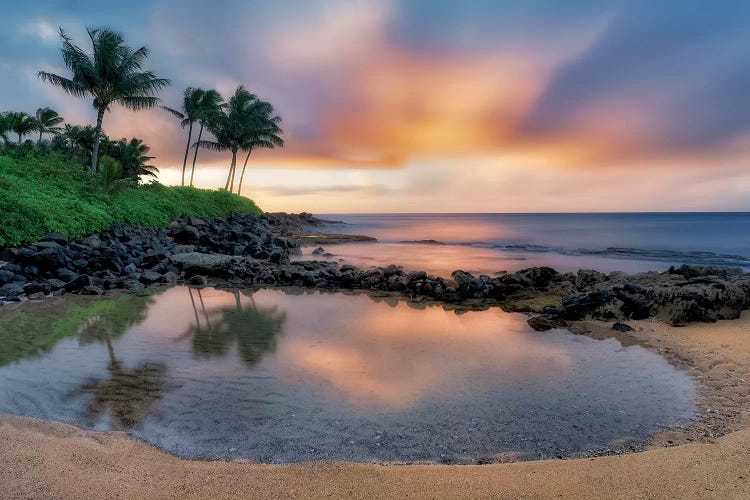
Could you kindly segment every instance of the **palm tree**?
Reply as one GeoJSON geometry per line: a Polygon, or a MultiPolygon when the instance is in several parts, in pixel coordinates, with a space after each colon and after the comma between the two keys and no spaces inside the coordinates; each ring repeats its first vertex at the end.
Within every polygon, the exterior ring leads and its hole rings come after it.
{"type": "Polygon", "coordinates": [[[21,145],[23,136],[37,129],[37,124],[35,118],[24,112],[10,112],[6,114],[6,118],[9,130],[15,132],[18,136],[18,144],[21,145]]]}
{"type": "Polygon", "coordinates": [[[224,105],[223,98],[218,91],[212,89],[204,91],[199,105],[198,120],[200,125],[197,142],[193,145],[195,149],[193,158],[189,186],[193,186],[195,167],[198,151],[198,145],[201,141],[204,126],[216,119],[222,112],[224,105]]]}
{"type": "Polygon", "coordinates": [[[247,151],[238,186],[237,194],[241,196],[241,191],[247,164],[252,151],[259,148],[267,148],[284,147],[284,142],[280,136],[283,132],[278,125],[281,121],[280,116],[274,116],[274,110],[270,103],[263,101],[259,101],[252,106],[250,114],[251,118],[248,123],[248,127],[246,140],[243,144],[243,150],[247,151]]]}
{"type": "Polygon", "coordinates": [[[82,126],[66,124],[61,135],[64,139],[66,146],[71,150],[75,152],[92,154],[98,135],[93,126],[82,126]]]}
{"type": "Polygon", "coordinates": [[[205,91],[199,88],[188,87],[184,91],[183,95],[182,112],[166,106],[162,106],[162,108],[181,120],[181,128],[188,126],[188,138],[183,161],[181,185],[185,186],[185,173],[187,160],[192,138],[192,133],[193,125],[198,118],[198,114],[200,109],[200,104],[205,91]]]}
{"type": "Polygon", "coordinates": [[[9,121],[7,117],[8,113],[0,113],[0,138],[2,138],[4,144],[6,145],[10,142],[6,134],[10,131],[9,121]]]}
{"type": "Polygon", "coordinates": [[[219,151],[231,150],[232,158],[225,188],[230,191],[230,185],[236,165],[237,154],[247,139],[246,123],[249,117],[249,110],[253,103],[257,101],[257,97],[240,85],[227,103],[223,111],[207,124],[209,129],[215,137],[215,141],[202,140],[197,142],[196,145],[202,147],[219,151]]]}
{"type": "Polygon", "coordinates": [[[114,102],[133,110],[151,109],[158,104],[158,98],[154,95],[169,84],[169,80],[157,77],[152,71],[143,71],[142,67],[150,51],[145,47],[133,50],[125,44],[122,34],[106,28],[86,28],[92,44],[92,52],[88,53],[74,44],[71,38],[60,28],[60,34],[63,43],[62,52],[64,63],[72,73],[72,77],[68,78],[51,73],[42,71],[37,74],[42,80],[59,87],[71,94],[80,97],[93,96],[93,104],[97,112],[96,132],[97,136],[92,155],[90,168],[92,172],[96,171],[103,116],[114,102]]]}
{"type": "Polygon", "coordinates": [[[122,169],[122,176],[137,181],[142,176],[147,176],[156,177],[159,171],[157,167],[147,164],[155,157],[147,156],[151,148],[140,139],[134,137],[129,141],[123,139],[111,144],[109,154],[120,162],[122,169]]]}
{"type": "Polygon", "coordinates": [[[42,136],[45,133],[53,135],[57,135],[61,133],[63,129],[59,126],[64,120],[56,111],[48,107],[47,107],[37,109],[35,120],[36,118],[37,129],[39,133],[37,144],[41,144],[42,136]]]}

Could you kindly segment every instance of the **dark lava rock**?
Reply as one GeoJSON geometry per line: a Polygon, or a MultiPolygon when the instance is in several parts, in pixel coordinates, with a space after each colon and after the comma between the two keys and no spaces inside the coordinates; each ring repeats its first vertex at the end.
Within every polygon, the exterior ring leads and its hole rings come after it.
{"type": "Polygon", "coordinates": [[[146,271],[141,274],[140,280],[145,284],[148,284],[160,282],[162,280],[162,276],[160,273],[152,271],[146,271]]]}
{"type": "Polygon", "coordinates": [[[30,283],[27,283],[23,288],[25,295],[29,296],[35,293],[40,292],[44,295],[49,294],[52,290],[51,285],[47,282],[34,282],[30,283]]]}
{"type": "Polygon", "coordinates": [[[564,320],[557,318],[541,315],[537,316],[534,316],[528,319],[527,322],[531,328],[537,331],[547,331],[551,329],[558,328],[562,328],[567,326],[567,324],[564,320]]]}
{"type": "Polygon", "coordinates": [[[608,291],[593,292],[583,295],[576,296],[565,299],[562,304],[563,312],[563,318],[567,320],[579,320],[591,315],[599,308],[608,304],[615,298],[613,293],[608,291]]]}
{"type": "Polygon", "coordinates": [[[179,277],[176,272],[171,271],[167,271],[167,272],[163,274],[161,278],[161,282],[165,283],[170,284],[176,283],[179,279],[179,277]]]}
{"type": "Polygon", "coordinates": [[[37,267],[42,270],[52,270],[66,266],[67,258],[62,248],[58,246],[59,247],[51,247],[45,248],[38,252],[33,258],[33,260],[37,267]]]}
{"type": "Polygon", "coordinates": [[[195,275],[191,277],[190,277],[188,281],[190,285],[201,286],[206,286],[208,282],[207,277],[202,275],[195,275]]]}
{"type": "Polygon", "coordinates": [[[173,229],[170,233],[176,243],[184,245],[191,244],[195,245],[200,243],[201,235],[200,231],[195,227],[190,225],[186,225],[181,227],[173,229]]]}
{"type": "Polygon", "coordinates": [[[58,279],[67,283],[74,281],[79,278],[80,274],[65,268],[60,268],[55,271],[55,275],[56,275],[58,279]]]}
{"type": "Polygon", "coordinates": [[[12,282],[4,285],[0,286],[0,296],[8,300],[12,300],[16,299],[24,294],[24,283],[20,282],[12,282]]]}
{"type": "Polygon", "coordinates": [[[322,247],[318,247],[312,251],[312,255],[322,255],[326,253],[325,249],[322,247]]]}
{"type": "Polygon", "coordinates": [[[103,295],[105,291],[101,288],[97,286],[89,285],[90,286],[85,286],[81,291],[82,296],[83,295],[103,295]]]}
{"type": "Polygon", "coordinates": [[[69,241],[68,237],[60,233],[45,233],[40,239],[41,242],[54,242],[62,246],[68,245],[69,241]]]}
{"type": "Polygon", "coordinates": [[[618,322],[617,322],[612,325],[612,329],[619,332],[630,332],[635,330],[630,326],[624,323],[618,322]]]}
{"type": "Polygon", "coordinates": [[[16,275],[12,272],[2,269],[0,269],[0,285],[2,285],[15,281],[16,277],[16,275]]]}

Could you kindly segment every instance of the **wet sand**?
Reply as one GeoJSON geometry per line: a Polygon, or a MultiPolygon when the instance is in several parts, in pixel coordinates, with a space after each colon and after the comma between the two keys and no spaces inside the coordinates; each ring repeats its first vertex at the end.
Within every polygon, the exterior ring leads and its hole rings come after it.
{"type": "MultiPolygon", "coordinates": [[[[0,415],[0,497],[6,498],[204,498],[227,498],[240,496],[248,498],[673,498],[750,498],[750,313],[738,320],[676,328],[652,321],[631,322],[637,331],[623,339],[647,344],[700,377],[699,403],[705,419],[690,428],[669,430],[656,437],[649,451],[617,456],[475,466],[336,464],[261,465],[244,463],[185,461],[121,434],[84,431],[64,424],[0,415]]],[[[586,323],[593,336],[606,334],[609,325],[586,323]]]]}

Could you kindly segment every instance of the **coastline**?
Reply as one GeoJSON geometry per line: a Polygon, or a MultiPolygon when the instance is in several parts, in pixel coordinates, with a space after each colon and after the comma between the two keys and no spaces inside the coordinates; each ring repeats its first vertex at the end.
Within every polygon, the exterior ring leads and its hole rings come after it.
{"type": "MultiPolygon", "coordinates": [[[[482,465],[391,465],[340,463],[318,463],[271,465],[234,462],[207,462],[180,459],[121,433],[88,431],[60,423],[4,415],[0,417],[0,480],[10,498],[46,497],[51,498],[132,496],[162,498],[199,498],[209,495],[219,498],[241,495],[257,498],[313,498],[338,497],[361,498],[432,498],[440,496],[459,498],[548,498],[561,496],[627,498],[639,497],[718,498],[746,498],[750,492],[750,398],[743,384],[750,376],[750,314],[744,313],[740,319],[676,328],[651,320],[634,321],[635,333],[629,334],[634,342],[643,342],[674,360],[683,360],[688,369],[701,376],[700,406],[707,411],[706,426],[684,431],[671,429],[655,436],[647,451],[598,457],[482,465]]],[[[586,322],[593,336],[606,332],[607,323],[586,322]]]]}
{"type": "MultiPolygon", "coordinates": [[[[621,342],[642,344],[698,378],[700,419],[687,427],[660,432],[643,448],[612,449],[604,456],[587,455],[582,458],[482,465],[319,463],[269,465],[233,462],[205,462],[180,459],[121,433],[88,431],[55,422],[0,415],[0,481],[16,497],[139,496],[187,497],[252,495],[259,498],[337,496],[369,498],[403,496],[430,498],[440,496],[476,498],[578,496],[660,496],[741,498],[749,495],[750,441],[750,396],[744,388],[750,376],[750,316],[744,294],[747,277],[724,268],[690,267],[670,273],[604,274],[593,271],[560,274],[549,268],[535,268],[487,279],[457,270],[452,281],[391,266],[369,270],[320,261],[288,261],[312,225],[283,215],[267,217],[262,225],[252,219],[247,237],[258,238],[245,255],[227,255],[217,251],[227,244],[222,238],[203,243],[209,221],[194,219],[175,224],[167,231],[146,232],[145,236],[158,234],[162,242],[152,271],[145,267],[110,278],[104,271],[71,281],[84,294],[148,293],[151,286],[169,286],[177,282],[201,286],[269,288],[295,286],[327,293],[361,293],[386,300],[406,300],[416,307],[437,304],[449,310],[485,309],[491,307],[531,314],[530,325],[540,331],[562,328],[597,338],[616,336],[621,342]],[[624,318],[634,330],[623,334],[612,330],[612,322],[624,318]],[[652,307],[651,319],[633,319],[633,312],[652,307]],[[695,297],[683,294],[704,292],[701,310],[694,309],[695,297]],[[577,293],[578,300],[564,304],[562,296],[577,293]],[[443,286],[439,294],[423,288],[443,286]],[[666,321],[689,326],[669,326],[666,321]],[[701,324],[700,319],[720,321],[701,324]]],[[[40,259],[39,253],[60,255],[67,243],[38,245],[25,259],[40,259]]],[[[18,289],[39,299],[56,293],[30,281],[18,289]]],[[[135,241],[125,228],[125,239],[113,229],[110,241],[135,241]]],[[[77,251],[97,255],[83,244],[71,243],[77,251]]],[[[328,235],[331,245],[339,235],[328,235]]],[[[103,245],[87,238],[85,243],[103,245]]]]}

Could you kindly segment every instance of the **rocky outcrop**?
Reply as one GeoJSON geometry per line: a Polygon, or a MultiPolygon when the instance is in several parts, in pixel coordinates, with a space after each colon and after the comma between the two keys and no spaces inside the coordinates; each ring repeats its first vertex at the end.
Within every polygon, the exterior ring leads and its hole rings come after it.
{"type": "MultiPolygon", "coordinates": [[[[586,270],[562,274],[549,267],[535,267],[493,277],[456,270],[449,279],[418,271],[406,271],[397,266],[362,268],[333,261],[290,261],[290,254],[299,251],[298,242],[286,236],[291,228],[297,231],[311,220],[307,215],[293,216],[287,224],[282,213],[261,216],[241,215],[215,219],[183,218],[162,229],[127,225],[115,225],[108,231],[71,242],[62,234],[48,234],[35,244],[20,248],[1,249],[6,264],[0,266],[0,301],[16,301],[69,293],[100,294],[114,288],[135,292],[148,285],[184,282],[201,286],[210,280],[238,286],[263,285],[287,285],[331,289],[370,290],[398,294],[414,301],[438,301],[454,304],[512,305],[512,310],[538,313],[529,321],[533,328],[541,330],[565,326],[568,322],[589,319],[620,321],[654,317],[673,325],[738,318],[742,310],[750,308],[750,276],[736,268],[684,266],[661,273],[651,272],[632,275],[616,272],[607,274],[586,270]]],[[[321,248],[318,254],[329,255],[321,248]]]]}
{"type": "Polygon", "coordinates": [[[185,269],[190,270],[189,256],[201,255],[200,270],[210,266],[211,262],[236,256],[247,257],[276,264],[289,263],[289,254],[297,248],[295,243],[276,234],[263,216],[235,215],[229,217],[212,219],[186,218],[172,222],[169,228],[152,228],[123,224],[114,226],[108,231],[71,242],[63,235],[51,233],[43,236],[39,242],[25,247],[3,249],[3,256],[8,260],[0,269],[0,301],[15,301],[30,297],[38,298],[72,292],[94,294],[112,289],[136,291],[144,286],[159,283],[173,283],[184,277],[185,269]]]}

